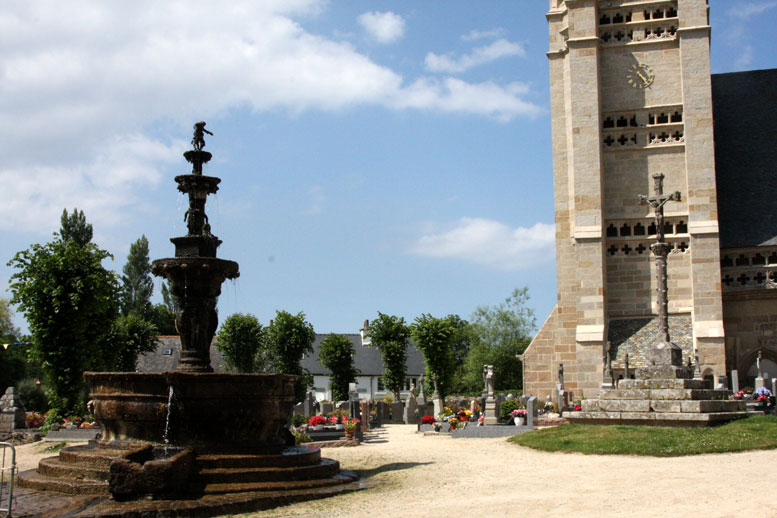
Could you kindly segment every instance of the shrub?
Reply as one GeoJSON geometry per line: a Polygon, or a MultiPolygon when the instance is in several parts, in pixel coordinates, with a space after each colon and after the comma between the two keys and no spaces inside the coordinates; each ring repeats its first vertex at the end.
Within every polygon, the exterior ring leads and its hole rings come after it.
{"type": "Polygon", "coordinates": [[[17,387],[17,392],[23,403],[27,411],[35,411],[45,413],[49,408],[49,401],[45,393],[44,387],[35,380],[31,378],[25,378],[18,383],[17,387]]]}
{"type": "Polygon", "coordinates": [[[312,438],[308,434],[303,431],[300,431],[296,429],[292,429],[291,432],[295,439],[295,443],[298,444],[309,442],[312,442],[312,438]]]}
{"type": "Polygon", "coordinates": [[[305,416],[304,416],[300,414],[294,414],[292,417],[291,422],[292,426],[297,427],[302,426],[305,422],[305,416]]]}
{"type": "Polygon", "coordinates": [[[520,408],[520,402],[517,400],[505,400],[500,404],[500,408],[499,417],[504,420],[509,419],[512,417],[511,413],[512,411],[520,408]]]}

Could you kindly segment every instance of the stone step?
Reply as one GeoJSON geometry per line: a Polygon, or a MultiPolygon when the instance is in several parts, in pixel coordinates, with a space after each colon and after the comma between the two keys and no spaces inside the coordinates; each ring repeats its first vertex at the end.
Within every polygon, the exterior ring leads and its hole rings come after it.
{"type": "Polygon", "coordinates": [[[18,477],[18,482],[19,486],[24,488],[58,492],[63,493],[77,495],[109,495],[109,487],[107,481],[65,479],[46,476],[33,469],[20,473],[18,477]]]}
{"type": "Polygon", "coordinates": [[[308,480],[279,481],[269,482],[227,483],[220,482],[208,484],[203,488],[193,488],[193,491],[201,491],[205,494],[222,494],[246,492],[275,491],[287,491],[331,487],[354,482],[357,477],[355,473],[343,471],[331,477],[318,479],[308,480]]]}
{"type": "Polygon", "coordinates": [[[618,389],[713,389],[712,381],[693,379],[623,379],[618,382],[618,389]]]}
{"type": "Polygon", "coordinates": [[[50,457],[40,460],[38,467],[38,471],[41,475],[54,478],[73,480],[107,481],[109,476],[109,468],[96,468],[62,462],[58,457],[50,457]]]}
{"type": "Polygon", "coordinates": [[[629,389],[617,388],[619,389],[602,390],[598,396],[599,400],[729,400],[729,391],[706,389],[684,389],[680,388],[668,389],[629,389]]]}
{"type": "Polygon", "coordinates": [[[328,478],[334,475],[339,470],[339,462],[331,459],[322,459],[318,464],[309,466],[287,467],[231,468],[200,469],[199,480],[205,484],[222,483],[240,483],[297,481],[328,478]]]}
{"type": "Polygon", "coordinates": [[[583,401],[583,411],[588,412],[643,412],[676,413],[699,413],[722,412],[736,412],[745,410],[745,406],[742,402],[733,400],[633,400],[600,399],[583,401]]]}
{"type": "Polygon", "coordinates": [[[311,449],[303,447],[290,450],[279,455],[224,454],[206,454],[197,456],[197,463],[202,469],[233,468],[285,467],[309,465],[317,465],[321,460],[321,452],[319,448],[311,449]]]}
{"type": "Polygon", "coordinates": [[[591,424],[646,424],[668,426],[705,426],[715,424],[720,424],[737,419],[748,417],[747,412],[678,413],[652,412],[581,412],[570,413],[567,417],[572,423],[591,424]]]}
{"type": "Polygon", "coordinates": [[[75,446],[64,448],[59,454],[59,458],[61,462],[77,465],[96,468],[108,469],[112,460],[123,456],[128,451],[124,450],[105,448],[99,448],[87,445],[75,446]]]}

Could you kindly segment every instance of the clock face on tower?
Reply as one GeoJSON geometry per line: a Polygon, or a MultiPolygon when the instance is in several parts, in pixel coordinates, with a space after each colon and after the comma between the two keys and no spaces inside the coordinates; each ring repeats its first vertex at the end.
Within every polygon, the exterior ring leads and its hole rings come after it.
{"type": "Polygon", "coordinates": [[[643,64],[634,64],[627,70],[626,79],[629,85],[630,85],[634,88],[644,89],[649,87],[653,82],[655,78],[655,73],[650,66],[643,64]]]}

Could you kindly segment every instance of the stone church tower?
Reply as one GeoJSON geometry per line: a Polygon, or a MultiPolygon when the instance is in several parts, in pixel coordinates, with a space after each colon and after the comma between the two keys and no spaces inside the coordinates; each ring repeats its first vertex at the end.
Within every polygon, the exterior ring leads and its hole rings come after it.
{"type": "Polygon", "coordinates": [[[543,397],[555,393],[559,364],[564,364],[565,387],[576,398],[595,395],[602,386],[604,363],[609,351],[614,372],[622,375],[628,354],[631,370],[644,363],[644,347],[657,341],[655,266],[650,248],[657,234],[651,208],[639,203],[639,195],[653,195],[653,174],[664,173],[664,192],[680,191],[682,200],[665,205],[665,233],[672,250],[668,257],[668,290],[671,340],[684,348],[684,358],[698,356],[704,376],[726,375],[726,366],[710,66],[710,31],[707,0],[640,1],[630,0],[551,0],[548,18],[550,38],[549,59],[553,149],[558,300],[554,309],[524,354],[524,391],[543,397]]]}

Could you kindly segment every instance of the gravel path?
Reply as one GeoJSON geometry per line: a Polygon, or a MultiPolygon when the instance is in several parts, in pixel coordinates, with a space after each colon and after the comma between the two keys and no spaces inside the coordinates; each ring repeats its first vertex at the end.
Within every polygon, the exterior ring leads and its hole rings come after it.
{"type": "MultiPolygon", "coordinates": [[[[385,517],[462,515],[483,512],[488,517],[637,517],[706,517],[777,516],[777,510],[769,483],[777,458],[777,450],[671,458],[543,453],[509,444],[505,439],[454,439],[416,434],[414,426],[388,425],[370,436],[360,447],[323,449],[323,456],[340,460],[342,468],[360,470],[364,479],[377,486],[369,490],[241,516],[269,518],[304,516],[349,517],[358,516],[385,517]]],[[[19,464],[22,469],[34,467],[41,456],[39,444],[19,447],[19,464]]]]}

